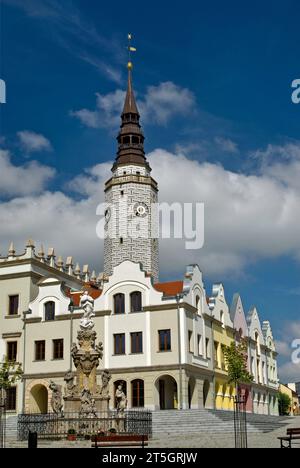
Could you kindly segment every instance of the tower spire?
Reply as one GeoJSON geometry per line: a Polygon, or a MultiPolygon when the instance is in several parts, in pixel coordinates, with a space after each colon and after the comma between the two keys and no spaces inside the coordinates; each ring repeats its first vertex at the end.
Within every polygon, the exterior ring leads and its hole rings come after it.
{"type": "Polygon", "coordinates": [[[117,157],[113,167],[113,172],[118,167],[122,165],[134,164],[146,167],[150,172],[150,168],[145,156],[144,143],[145,138],[140,123],[140,116],[135,97],[133,86],[132,76],[133,64],[131,58],[132,52],[136,52],[136,49],[131,45],[132,38],[132,34],[128,34],[128,49],[129,57],[127,66],[128,70],[128,82],[126,96],[123,111],[121,117],[121,128],[117,138],[118,144],[118,148],[117,157]]]}

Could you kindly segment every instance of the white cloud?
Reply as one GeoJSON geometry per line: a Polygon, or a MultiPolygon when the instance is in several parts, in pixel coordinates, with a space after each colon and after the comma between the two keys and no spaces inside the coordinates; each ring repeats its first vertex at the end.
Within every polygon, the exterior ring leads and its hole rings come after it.
{"type": "MultiPolygon", "coordinates": [[[[248,175],[231,172],[216,164],[194,161],[182,155],[175,155],[162,150],[155,150],[148,158],[153,169],[153,176],[158,180],[160,189],[160,201],[171,202],[205,202],[205,247],[199,251],[187,251],[183,240],[161,241],[160,257],[161,263],[161,272],[174,274],[182,271],[187,263],[199,263],[205,274],[218,280],[228,274],[240,274],[249,263],[264,259],[289,255],[300,259],[300,224],[296,214],[300,204],[300,187],[292,182],[282,183],[282,179],[292,172],[296,161],[290,159],[281,169],[281,176],[274,172],[275,163],[265,166],[260,175],[248,175]]],[[[95,232],[97,223],[96,208],[103,199],[103,184],[110,175],[111,163],[104,163],[91,168],[70,182],[69,188],[81,195],[83,199],[79,201],[61,193],[44,193],[35,197],[25,197],[22,201],[14,200],[1,205],[0,219],[5,221],[5,231],[1,229],[0,240],[1,244],[18,235],[20,241],[29,236],[58,244],[62,252],[69,255],[71,246],[75,254],[84,262],[97,263],[97,267],[101,268],[103,258],[102,245],[95,232]],[[41,207],[46,217],[34,215],[33,208],[34,204],[41,207]],[[53,228],[53,220],[60,225],[59,235],[53,228]]],[[[7,152],[1,152],[1,192],[7,194],[25,195],[42,191],[45,184],[53,175],[53,170],[35,163],[20,167],[13,166],[7,152]],[[18,183],[22,179],[24,183],[18,183]]]]}
{"type": "MultiPolygon", "coordinates": [[[[300,321],[288,321],[281,324],[280,335],[280,339],[276,343],[276,348],[278,352],[281,359],[281,364],[279,367],[279,374],[281,382],[286,383],[300,381],[300,364],[294,363],[292,359],[292,355],[296,349],[291,346],[295,340],[300,340],[300,321]]],[[[297,356],[300,357],[300,347],[298,353],[297,351],[297,356]]]]}
{"type": "Polygon", "coordinates": [[[50,142],[46,137],[41,134],[38,134],[31,131],[25,130],[17,133],[19,140],[21,148],[27,153],[31,153],[43,151],[52,151],[52,146],[50,142]]]}
{"type": "MultiPolygon", "coordinates": [[[[11,161],[11,156],[9,152],[5,150],[0,150],[0,196],[25,196],[31,194],[41,193],[45,188],[46,184],[55,176],[55,170],[49,167],[42,165],[35,161],[32,161],[22,166],[14,166],[11,161]]],[[[1,223],[1,231],[3,228],[2,217],[0,215],[1,223]]]]}
{"type": "Polygon", "coordinates": [[[227,153],[238,154],[239,152],[238,144],[230,139],[221,137],[216,137],[215,140],[216,145],[224,152],[227,153]]]}
{"type": "MultiPolygon", "coordinates": [[[[180,87],[171,82],[165,82],[155,86],[148,87],[144,99],[138,100],[138,105],[143,121],[160,125],[165,125],[174,117],[178,115],[186,116],[189,113],[193,114],[195,111],[195,98],[191,91],[180,87]]],[[[76,111],[71,111],[71,116],[76,117],[80,120],[82,124],[91,128],[114,128],[118,126],[120,122],[120,116],[125,97],[125,91],[119,89],[114,92],[104,95],[96,92],[96,110],[83,109],[76,111]]]]}

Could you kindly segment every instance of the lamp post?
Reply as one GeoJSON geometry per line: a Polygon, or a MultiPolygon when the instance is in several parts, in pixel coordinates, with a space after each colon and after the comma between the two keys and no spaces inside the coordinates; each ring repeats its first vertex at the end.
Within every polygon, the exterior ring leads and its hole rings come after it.
{"type": "Polygon", "coordinates": [[[70,324],[70,370],[72,373],[72,364],[73,366],[72,357],[72,353],[71,353],[73,341],[73,320],[74,306],[72,302],[71,302],[69,306],[69,311],[71,315],[70,324]]]}
{"type": "Polygon", "coordinates": [[[177,309],[178,330],[178,346],[179,366],[179,410],[183,409],[183,401],[182,395],[183,389],[182,368],[182,362],[181,341],[181,330],[180,309],[180,300],[182,299],[183,295],[178,294],[176,295],[177,309]]]}
{"type": "Polygon", "coordinates": [[[23,389],[22,398],[22,412],[24,415],[25,411],[25,395],[26,387],[25,378],[26,358],[26,318],[27,316],[32,314],[32,309],[28,309],[28,310],[23,312],[23,370],[23,375],[22,384],[23,389]]]}

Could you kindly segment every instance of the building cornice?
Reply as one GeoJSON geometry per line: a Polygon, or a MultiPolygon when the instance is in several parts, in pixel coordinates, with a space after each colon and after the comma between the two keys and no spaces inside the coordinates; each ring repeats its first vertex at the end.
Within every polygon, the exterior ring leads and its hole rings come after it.
{"type": "Polygon", "coordinates": [[[14,332],[10,333],[3,333],[2,335],[2,339],[3,339],[20,338],[22,335],[22,333],[18,332],[14,332]]]}
{"type": "MultiPolygon", "coordinates": [[[[181,367],[179,364],[174,364],[172,365],[151,366],[147,366],[124,368],[119,368],[109,369],[110,375],[119,374],[125,374],[153,372],[157,372],[174,371],[182,369],[196,373],[212,377],[214,373],[213,371],[205,368],[201,368],[187,364],[183,364],[181,367]]],[[[64,372],[54,372],[30,374],[24,374],[22,379],[29,380],[45,379],[58,378],[63,378],[67,371],[67,367],[64,372]]],[[[98,370],[96,374],[101,376],[102,370],[98,370]]]]}
{"type": "Polygon", "coordinates": [[[117,177],[113,177],[106,182],[105,187],[105,192],[109,190],[111,187],[115,186],[128,184],[132,183],[136,184],[149,185],[155,190],[158,191],[158,185],[156,181],[150,176],[140,176],[132,174],[130,175],[123,176],[117,177]]]}

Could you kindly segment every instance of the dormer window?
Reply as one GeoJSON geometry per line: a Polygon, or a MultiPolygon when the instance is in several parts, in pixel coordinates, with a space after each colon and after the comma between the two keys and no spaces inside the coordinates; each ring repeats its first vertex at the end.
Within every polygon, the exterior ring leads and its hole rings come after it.
{"type": "Polygon", "coordinates": [[[50,302],[45,303],[44,307],[44,311],[45,321],[47,322],[56,320],[55,319],[55,303],[52,301],[48,301],[50,302]]]}

